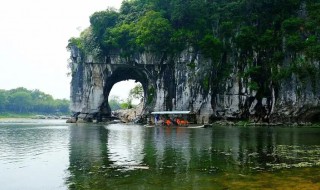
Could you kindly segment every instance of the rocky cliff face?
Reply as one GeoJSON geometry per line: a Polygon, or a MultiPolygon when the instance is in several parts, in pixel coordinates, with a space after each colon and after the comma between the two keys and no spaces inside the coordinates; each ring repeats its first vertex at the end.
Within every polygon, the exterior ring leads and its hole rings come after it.
{"type": "MultiPolygon", "coordinates": [[[[266,82],[267,88],[263,92],[253,90],[250,86],[250,78],[246,78],[240,75],[248,68],[245,66],[240,68],[236,59],[231,56],[226,58],[232,63],[228,71],[223,76],[217,72],[216,65],[191,48],[184,51],[178,56],[169,58],[146,53],[135,55],[133,59],[129,61],[116,55],[101,59],[86,55],[81,55],[76,47],[72,47],[71,54],[72,81],[71,86],[71,109],[77,116],[78,120],[90,121],[94,119],[102,120],[111,114],[108,102],[109,92],[115,83],[123,80],[132,79],[139,81],[143,85],[145,96],[143,113],[147,115],[150,111],[173,110],[189,110],[195,113],[199,123],[208,123],[218,119],[237,120],[249,120],[257,122],[282,122],[319,121],[320,113],[320,89],[318,84],[312,87],[310,81],[302,81],[292,73],[291,78],[283,81],[278,85],[266,82]]],[[[317,67],[319,70],[319,63],[314,63],[317,67]]]]}
{"type": "MultiPolygon", "coordinates": [[[[281,84],[278,91],[274,96],[275,102],[271,115],[271,121],[276,122],[290,122],[288,123],[297,122],[320,122],[320,88],[319,83],[312,87],[312,80],[301,81],[296,75],[292,75],[290,79],[283,82],[281,84]]],[[[317,67],[319,70],[319,63],[317,63],[317,67]]]]}

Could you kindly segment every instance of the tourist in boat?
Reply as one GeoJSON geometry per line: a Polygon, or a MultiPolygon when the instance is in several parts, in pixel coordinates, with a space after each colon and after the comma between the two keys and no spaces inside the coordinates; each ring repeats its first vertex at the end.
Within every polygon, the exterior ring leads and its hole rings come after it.
{"type": "Polygon", "coordinates": [[[157,124],[159,120],[159,115],[157,113],[154,118],[154,123],[157,124]]]}
{"type": "Polygon", "coordinates": [[[175,121],[178,126],[181,126],[181,120],[178,118],[176,118],[175,121]]]}
{"type": "Polygon", "coordinates": [[[166,126],[171,126],[172,123],[170,119],[167,119],[165,122],[166,126]]]}
{"type": "Polygon", "coordinates": [[[188,126],[189,122],[186,120],[182,120],[180,121],[181,125],[182,126],[188,126]]]}
{"type": "Polygon", "coordinates": [[[160,117],[159,120],[158,119],[156,123],[155,121],[155,125],[164,125],[164,120],[165,122],[164,118],[160,117]]]}

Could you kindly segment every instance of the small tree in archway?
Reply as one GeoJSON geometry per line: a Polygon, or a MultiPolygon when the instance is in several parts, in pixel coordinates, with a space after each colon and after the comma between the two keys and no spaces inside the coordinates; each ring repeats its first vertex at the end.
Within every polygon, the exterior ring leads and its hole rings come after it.
{"type": "Polygon", "coordinates": [[[134,88],[130,90],[129,94],[129,98],[134,99],[132,98],[137,99],[141,100],[144,96],[143,95],[144,93],[143,88],[141,84],[137,84],[134,88]]]}

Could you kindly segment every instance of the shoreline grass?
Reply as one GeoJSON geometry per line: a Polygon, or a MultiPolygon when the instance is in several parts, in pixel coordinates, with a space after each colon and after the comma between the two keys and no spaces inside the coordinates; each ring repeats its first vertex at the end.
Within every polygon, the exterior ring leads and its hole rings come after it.
{"type": "Polygon", "coordinates": [[[31,118],[37,114],[31,113],[0,113],[0,119],[13,118],[31,118]]]}

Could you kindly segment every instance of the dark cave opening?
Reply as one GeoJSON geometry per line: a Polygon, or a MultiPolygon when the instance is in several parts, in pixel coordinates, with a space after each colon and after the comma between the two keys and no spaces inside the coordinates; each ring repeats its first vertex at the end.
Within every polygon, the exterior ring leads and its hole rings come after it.
{"type": "Polygon", "coordinates": [[[315,123],[320,123],[320,112],[313,114],[308,117],[307,117],[306,121],[308,122],[315,123]]]}
{"type": "Polygon", "coordinates": [[[314,124],[315,123],[320,123],[320,108],[318,107],[314,107],[309,109],[300,116],[300,119],[305,122],[309,122],[314,124]]]}

